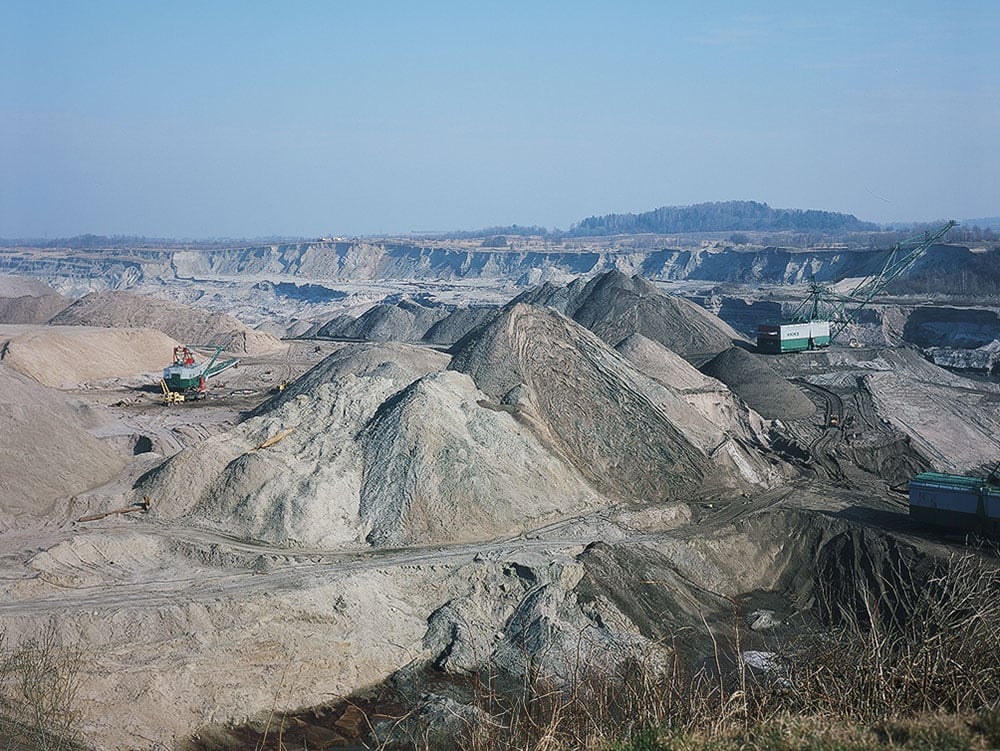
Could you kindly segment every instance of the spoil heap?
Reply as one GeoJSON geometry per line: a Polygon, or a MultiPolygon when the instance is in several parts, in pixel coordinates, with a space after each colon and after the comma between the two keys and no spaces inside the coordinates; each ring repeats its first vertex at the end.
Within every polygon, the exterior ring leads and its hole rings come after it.
{"type": "Polygon", "coordinates": [[[452,345],[477,327],[482,325],[497,315],[498,311],[497,307],[459,307],[452,311],[448,316],[432,325],[422,337],[423,341],[434,344],[447,345],[452,345]]]}
{"type": "MultiPolygon", "coordinates": [[[[92,293],[77,301],[51,319],[50,323],[58,325],[76,325],[115,328],[154,328],[185,344],[224,346],[229,353],[251,355],[274,351],[283,346],[277,338],[270,334],[255,331],[229,315],[209,311],[175,302],[120,291],[92,293]]],[[[169,355],[169,351],[159,353],[160,360],[169,355]]]]}
{"type": "Polygon", "coordinates": [[[620,342],[615,348],[621,354],[643,373],[664,385],[682,391],[719,390],[722,385],[715,379],[703,374],[674,352],[638,333],[630,336],[620,342]]]}
{"type": "Polygon", "coordinates": [[[650,282],[638,276],[629,277],[616,270],[587,280],[579,279],[564,287],[547,284],[523,294],[515,301],[553,307],[594,332],[613,347],[633,333],[639,333],[693,362],[703,361],[728,348],[742,337],[720,319],[697,305],[681,298],[664,294],[650,282]]]}
{"type": "Polygon", "coordinates": [[[0,323],[9,324],[42,324],[46,322],[70,305],[71,301],[57,294],[46,294],[44,295],[26,295],[15,297],[0,297],[0,323]]]}
{"type": "Polygon", "coordinates": [[[170,353],[176,342],[160,331],[152,329],[113,329],[76,326],[46,326],[20,331],[7,342],[3,355],[3,363],[42,384],[57,388],[73,388],[84,382],[112,379],[127,379],[143,373],[158,372],[163,366],[165,355],[170,353]]]}
{"type": "Polygon", "coordinates": [[[559,313],[532,305],[518,304],[509,306],[495,321],[456,344],[451,368],[470,374],[478,387],[492,398],[499,408],[508,409],[558,455],[576,467],[597,488],[613,498],[657,500],[676,496],[716,483],[730,487],[759,482],[767,475],[765,460],[728,436],[744,432],[733,425],[713,424],[674,391],[647,378],[593,334],[559,313]]]}
{"type": "Polygon", "coordinates": [[[506,412],[480,406],[484,396],[467,376],[454,372],[434,372],[446,367],[449,357],[436,351],[397,344],[350,346],[330,356],[237,428],[171,458],[142,481],[136,497],[147,494],[162,499],[157,511],[170,517],[185,516],[237,535],[283,543],[291,541],[329,545],[394,545],[482,539],[510,533],[534,523],[592,507],[603,500],[577,473],[551,454],[506,412]],[[255,450],[265,439],[286,432],[285,437],[266,449],[255,450]]]}
{"type": "Polygon", "coordinates": [[[348,316],[337,317],[318,330],[319,336],[377,341],[419,341],[428,329],[447,315],[449,310],[442,306],[427,306],[411,299],[407,298],[395,304],[385,303],[374,306],[356,319],[348,316]]]}
{"type": "Polygon", "coordinates": [[[33,278],[14,275],[0,275],[0,297],[7,298],[15,298],[25,296],[37,297],[57,294],[55,290],[43,282],[33,278]]]}
{"type": "Polygon", "coordinates": [[[798,420],[807,419],[815,412],[815,405],[804,393],[772,370],[761,357],[740,348],[733,347],[719,354],[700,368],[702,372],[725,383],[753,409],[766,419],[798,420]]]}

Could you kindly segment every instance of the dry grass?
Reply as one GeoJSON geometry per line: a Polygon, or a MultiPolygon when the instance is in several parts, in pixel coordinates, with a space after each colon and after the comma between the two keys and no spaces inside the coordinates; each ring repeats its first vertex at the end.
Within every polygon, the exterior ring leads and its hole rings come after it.
{"type": "Polygon", "coordinates": [[[375,743],[378,748],[459,748],[470,751],[593,751],[784,749],[877,750],[884,749],[982,749],[1000,747],[1000,572],[983,557],[971,554],[951,557],[928,579],[916,582],[901,562],[878,575],[860,571],[820,605],[827,617],[825,628],[802,633],[775,648],[768,672],[752,669],[743,659],[739,623],[725,639],[716,639],[714,658],[696,667],[683,663],[673,645],[665,645],[674,660],[665,664],[649,654],[636,654],[608,671],[607,666],[580,665],[571,676],[547,676],[532,670],[514,691],[495,674],[476,675],[465,712],[452,712],[445,735],[429,709],[437,699],[426,692],[394,726],[395,732],[375,743]]]}
{"type": "Polygon", "coordinates": [[[35,751],[71,751],[82,748],[75,705],[79,683],[80,653],[64,644],[51,623],[36,636],[15,644],[9,644],[4,634],[0,631],[0,747],[12,751],[23,749],[35,751]]]}

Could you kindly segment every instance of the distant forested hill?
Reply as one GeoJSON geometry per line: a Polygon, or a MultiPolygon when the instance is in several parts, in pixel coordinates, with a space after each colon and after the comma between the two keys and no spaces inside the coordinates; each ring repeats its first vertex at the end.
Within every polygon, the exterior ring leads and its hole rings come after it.
{"type": "Polygon", "coordinates": [[[878,225],[860,220],[853,215],[817,210],[785,209],[773,209],[766,204],[752,201],[726,201],[683,206],[663,207],[643,213],[612,214],[588,218],[572,226],[567,234],[575,236],[597,236],[617,234],[741,231],[794,231],[827,232],[872,231],[879,229],[878,225]]]}

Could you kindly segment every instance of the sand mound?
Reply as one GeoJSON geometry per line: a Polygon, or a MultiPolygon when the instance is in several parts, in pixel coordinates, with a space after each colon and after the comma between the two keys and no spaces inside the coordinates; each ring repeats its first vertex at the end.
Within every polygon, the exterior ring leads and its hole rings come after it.
{"type": "Polygon", "coordinates": [[[663,499],[718,482],[727,485],[759,482],[768,474],[761,457],[734,443],[725,430],[734,426],[713,424],[676,392],[648,379],[596,336],[554,311],[518,303],[508,308],[487,327],[457,344],[451,367],[471,375],[477,386],[527,424],[551,450],[567,459],[601,491],[618,498],[663,499]]]}
{"type": "Polygon", "coordinates": [[[584,511],[602,502],[600,498],[574,470],[549,452],[506,411],[481,407],[482,396],[468,376],[453,371],[426,376],[386,403],[365,430],[363,444],[365,463],[360,512],[370,531],[368,538],[373,545],[398,545],[445,540],[456,541],[486,539],[536,526],[541,521],[584,511]]]}
{"type": "Polygon", "coordinates": [[[141,480],[135,497],[147,494],[157,499],[159,512],[169,517],[186,516],[239,536],[282,542],[295,541],[312,544],[362,544],[367,533],[359,514],[363,461],[358,435],[382,403],[421,376],[445,365],[449,358],[440,352],[401,344],[361,344],[342,348],[290,385],[281,396],[261,408],[256,415],[233,429],[177,454],[141,480]],[[270,448],[254,451],[254,447],[289,428],[293,431],[270,448]]]}
{"type": "Polygon", "coordinates": [[[0,297],[7,298],[13,298],[25,296],[39,297],[58,294],[53,288],[36,279],[13,275],[0,275],[0,297]]]}
{"type": "Polygon", "coordinates": [[[160,371],[168,361],[176,342],[160,331],[149,329],[110,329],[69,326],[48,326],[20,333],[8,341],[3,356],[3,363],[45,385],[57,388],[73,388],[83,382],[119,378],[129,378],[139,374],[160,371]]]}
{"type": "Polygon", "coordinates": [[[26,295],[18,297],[0,297],[0,323],[11,324],[40,324],[45,323],[69,305],[70,301],[57,294],[46,294],[44,295],[26,295]]]}
{"type": "Polygon", "coordinates": [[[449,345],[456,343],[474,329],[486,323],[498,314],[498,307],[460,307],[451,312],[448,316],[431,326],[423,336],[423,341],[434,344],[449,345]]]}
{"type": "Polygon", "coordinates": [[[637,368],[646,375],[666,386],[683,391],[692,390],[718,390],[722,385],[718,381],[703,374],[674,352],[640,334],[633,334],[620,342],[615,349],[624,356],[637,368]]]}
{"type": "Polygon", "coordinates": [[[89,418],[84,407],[11,371],[0,363],[0,495],[0,527],[22,513],[37,517],[51,512],[57,500],[108,482],[124,468],[123,460],[83,428],[89,418]]]}
{"type": "Polygon", "coordinates": [[[448,310],[441,306],[430,307],[410,299],[404,299],[396,304],[385,303],[374,306],[356,319],[344,316],[337,317],[319,330],[319,335],[324,336],[375,341],[419,341],[431,326],[448,315],[448,310]]]}
{"type": "Polygon", "coordinates": [[[361,377],[371,377],[375,376],[389,380],[400,390],[426,374],[444,369],[451,359],[447,354],[425,347],[419,347],[396,342],[350,344],[325,358],[295,381],[276,399],[261,406],[256,413],[270,411],[279,405],[297,398],[301,395],[309,395],[322,384],[336,382],[349,375],[361,377]]]}
{"type": "Polygon", "coordinates": [[[575,470],[547,451],[534,435],[505,411],[480,406],[486,395],[478,391],[468,376],[455,372],[430,372],[447,364],[449,357],[436,351],[399,344],[383,345],[366,344],[346,348],[325,360],[291,386],[264,411],[230,431],[177,454],[141,480],[135,494],[157,498],[157,512],[168,517],[184,516],[239,536],[283,543],[383,546],[483,539],[516,532],[534,523],[585,510],[604,501],[575,470]],[[268,449],[254,450],[265,439],[291,429],[290,433],[268,449]]]}
{"type": "Polygon", "coordinates": [[[797,388],[772,370],[761,357],[740,348],[733,347],[719,354],[700,368],[702,372],[725,383],[753,409],[765,418],[792,420],[809,418],[815,411],[815,404],[797,388]]]}
{"type": "Polygon", "coordinates": [[[563,288],[548,284],[521,296],[516,300],[552,307],[569,316],[614,346],[636,332],[667,347],[687,359],[694,361],[704,360],[732,346],[733,342],[741,339],[740,335],[726,323],[701,307],[682,298],[664,294],[650,282],[638,276],[629,277],[616,270],[588,280],[578,280],[563,288]]]}
{"type": "Polygon", "coordinates": [[[175,302],[119,291],[93,293],[75,302],[51,320],[51,324],[93,326],[112,328],[155,328],[184,344],[224,346],[229,353],[251,355],[275,351],[283,346],[279,340],[270,334],[255,331],[228,315],[212,312],[175,302]]]}

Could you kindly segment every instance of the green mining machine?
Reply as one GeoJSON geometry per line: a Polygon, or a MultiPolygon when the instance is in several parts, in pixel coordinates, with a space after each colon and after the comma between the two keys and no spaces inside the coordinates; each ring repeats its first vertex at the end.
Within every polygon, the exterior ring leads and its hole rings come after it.
{"type": "Polygon", "coordinates": [[[827,347],[886,286],[901,275],[934,244],[944,237],[958,222],[950,221],[933,232],[926,232],[898,243],[891,248],[880,270],[864,279],[847,295],[837,295],[823,285],[812,283],[808,297],[789,320],[779,323],[763,323],[758,326],[757,350],[764,353],[784,353],[827,347]]]}
{"type": "Polygon", "coordinates": [[[207,361],[197,362],[192,351],[196,345],[174,347],[173,362],[163,370],[163,378],[161,382],[166,402],[185,401],[184,397],[197,399],[204,395],[207,390],[207,380],[236,365],[238,360],[234,358],[219,360],[219,356],[225,347],[216,347],[213,356],[207,361]]]}

